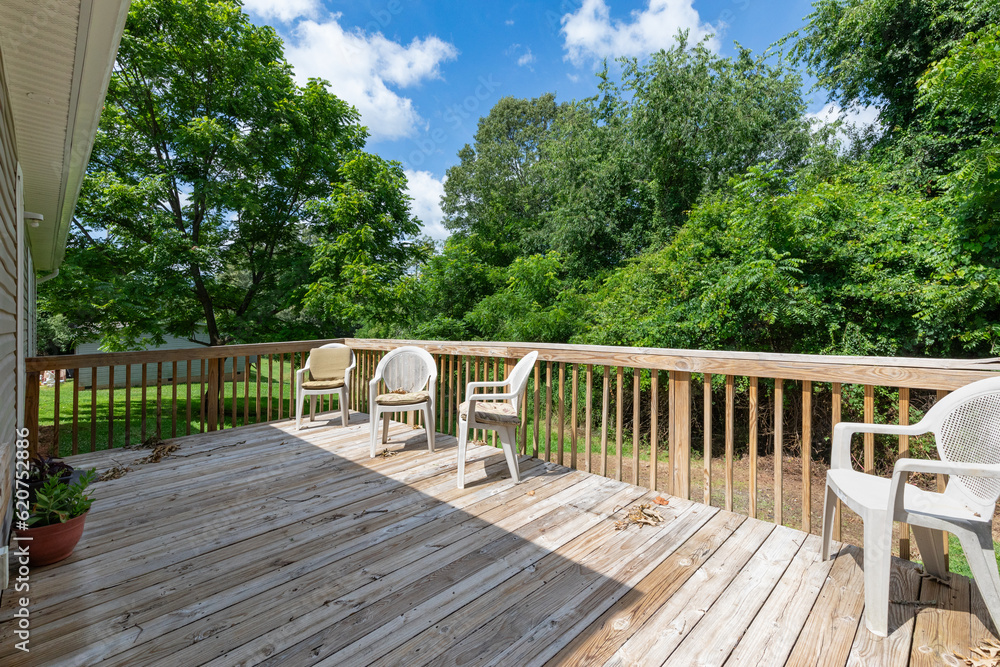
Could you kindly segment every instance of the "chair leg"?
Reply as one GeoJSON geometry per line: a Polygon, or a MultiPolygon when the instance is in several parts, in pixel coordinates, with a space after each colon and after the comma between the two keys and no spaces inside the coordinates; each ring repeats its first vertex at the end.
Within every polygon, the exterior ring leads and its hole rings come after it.
{"type": "Polygon", "coordinates": [[[514,426],[498,426],[496,430],[500,438],[505,457],[513,480],[516,484],[520,482],[519,468],[516,450],[516,438],[514,426]]]}
{"type": "Polygon", "coordinates": [[[959,539],[966,556],[973,578],[988,609],[993,620],[994,626],[1000,629],[1000,572],[998,572],[992,537],[992,525],[983,523],[977,530],[965,530],[955,533],[959,539]]]}
{"type": "Polygon", "coordinates": [[[891,558],[891,522],[884,512],[872,512],[863,517],[864,525],[864,576],[865,598],[864,614],[867,628],[874,634],[881,637],[888,636],[889,585],[891,558]]]}
{"type": "Polygon", "coordinates": [[[924,570],[935,577],[948,578],[948,569],[945,563],[943,547],[943,536],[942,531],[915,525],[911,525],[912,532],[923,562],[924,570]]]}
{"type": "Polygon", "coordinates": [[[468,441],[468,423],[464,420],[460,420],[458,424],[458,452],[457,467],[458,471],[457,484],[457,489],[464,489],[464,484],[466,453],[468,441]]]}
{"type": "Polygon", "coordinates": [[[372,459],[376,456],[376,452],[378,436],[379,421],[380,417],[377,407],[372,406],[371,410],[373,411],[370,418],[370,455],[372,459]]]}
{"type": "Polygon", "coordinates": [[[310,410],[309,421],[313,422],[315,418],[316,408],[316,395],[310,395],[310,410]]]}
{"type": "Polygon", "coordinates": [[[348,408],[347,393],[345,389],[337,393],[338,401],[342,419],[342,427],[347,427],[349,419],[348,408]]]}
{"type": "Polygon", "coordinates": [[[825,561],[830,559],[832,532],[836,507],[837,495],[831,487],[827,484],[824,504],[824,508],[822,530],[822,559],[825,561]]]}
{"type": "Polygon", "coordinates": [[[296,427],[299,431],[302,427],[301,420],[302,422],[302,413],[305,396],[303,390],[299,389],[297,393],[296,402],[296,427]]]}
{"type": "Polygon", "coordinates": [[[427,435],[429,451],[434,454],[435,448],[435,433],[433,409],[429,404],[422,409],[425,420],[425,428],[427,435]]]}
{"type": "Polygon", "coordinates": [[[382,443],[383,445],[387,444],[388,440],[388,436],[390,417],[390,412],[383,412],[382,433],[382,443]]]}

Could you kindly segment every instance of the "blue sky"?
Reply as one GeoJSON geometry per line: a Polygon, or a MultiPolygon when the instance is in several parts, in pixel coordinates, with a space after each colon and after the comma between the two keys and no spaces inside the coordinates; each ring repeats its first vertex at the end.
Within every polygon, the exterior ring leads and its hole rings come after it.
{"type": "MultiPolygon", "coordinates": [[[[456,152],[473,138],[477,122],[502,96],[533,97],[552,91],[560,101],[594,95],[599,60],[623,55],[640,57],[671,44],[678,29],[688,28],[695,37],[714,33],[712,48],[725,55],[734,54],[734,40],[758,53],[787,33],[802,26],[811,9],[808,0],[569,0],[504,4],[475,1],[424,2],[415,0],[245,0],[245,8],[256,23],[273,25],[286,43],[286,56],[300,79],[319,76],[329,81],[333,92],[357,107],[371,134],[367,149],[403,163],[409,180],[414,212],[425,223],[425,232],[438,240],[446,236],[438,203],[447,169],[457,162],[456,152]]],[[[811,94],[810,111],[827,116],[838,111],[824,106],[824,95],[811,94]]]]}

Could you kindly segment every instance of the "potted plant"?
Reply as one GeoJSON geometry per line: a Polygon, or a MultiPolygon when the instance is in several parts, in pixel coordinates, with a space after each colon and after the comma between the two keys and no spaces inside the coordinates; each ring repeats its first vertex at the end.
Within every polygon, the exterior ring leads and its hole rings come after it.
{"type": "Polygon", "coordinates": [[[60,459],[37,454],[31,459],[27,484],[29,496],[28,503],[34,503],[36,492],[51,478],[55,478],[67,484],[71,484],[77,481],[82,473],[60,459]]]}
{"type": "Polygon", "coordinates": [[[69,485],[58,476],[49,477],[37,491],[28,522],[29,528],[16,530],[19,538],[28,540],[29,563],[34,566],[48,565],[67,558],[81,538],[87,513],[93,501],[85,492],[86,488],[96,477],[96,470],[89,470],[81,475],[80,479],[69,485]]]}

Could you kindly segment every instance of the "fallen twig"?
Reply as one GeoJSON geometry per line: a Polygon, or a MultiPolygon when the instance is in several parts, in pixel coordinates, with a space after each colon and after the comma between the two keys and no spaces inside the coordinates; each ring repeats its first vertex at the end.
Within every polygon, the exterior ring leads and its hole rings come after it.
{"type": "Polygon", "coordinates": [[[650,503],[642,503],[644,504],[630,506],[627,516],[615,522],[615,530],[623,530],[634,524],[641,526],[648,525],[654,526],[663,522],[664,518],[654,509],[650,503]]]}

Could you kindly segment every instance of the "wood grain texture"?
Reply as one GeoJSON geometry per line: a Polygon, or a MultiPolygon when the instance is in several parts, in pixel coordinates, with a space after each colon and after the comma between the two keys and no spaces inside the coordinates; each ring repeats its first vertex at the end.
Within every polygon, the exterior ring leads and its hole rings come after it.
{"type": "MultiPolygon", "coordinates": [[[[467,488],[455,488],[455,438],[439,435],[437,453],[428,454],[423,434],[395,421],[390,425],[396,456],[368,458],[368,417],[354,411],[346,428],[315,422],[298,432],[291,420],[177,437],[178,451],[158,463],[136,464],[145,451],[118,450],[81,454],[68,462],[102,471],[121,461],[133,469],[122,478],[93,485],[96,500],[83,538],[71,558],[32,577],[32,651],[26,655],[13,647],[15,596],[0,598],[0,664],[192,665],[276,665],[581,664],[716,664],[728,656],[729,663],[780,664],[785,659],[821,655],[823,664],[846,664],[850,656],[894,665],[906,640],[872,643],[858,629],[863,593],[860,569],[849,547],[833,562],[818,561],[818,538],[682,499],[669,497],[660,526],[614,530],[625,506],[654,498],[646,489],[532,459],[521,459],[522,483],[511,483],[502,453],[490,447],[470,446],[467,488]]],[[[925,618],[920,641],[939,652],[965,645],[985,631],[960,613],[970,602],[968,579],[956,578],[956,602],[943,602],[951,616],[925,618]]],[[[912,587],[912,573],[895,562],[892,576],[912,587]]]]}

